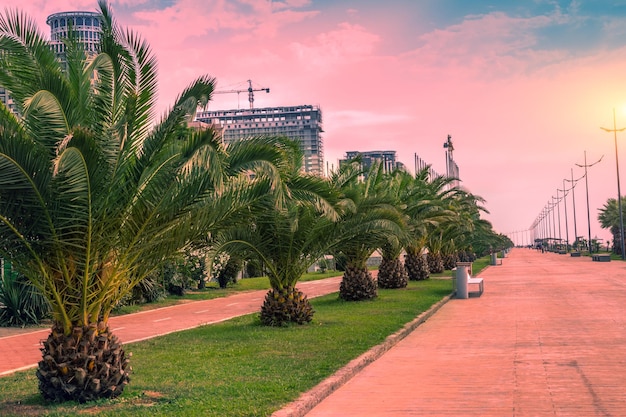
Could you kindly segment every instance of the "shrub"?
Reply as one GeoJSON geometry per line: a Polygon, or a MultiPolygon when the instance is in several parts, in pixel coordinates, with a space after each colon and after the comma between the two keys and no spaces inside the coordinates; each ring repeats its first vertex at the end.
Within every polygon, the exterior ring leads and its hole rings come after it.
{"type": "Polygon", "coordinates": [[[37,324],[43,319],[49,317],[50,309],[49,304],[37,289],[30,285],[23,275],[16,273],[5,273],[0,281],[0,325],[5,326],[24,326],[30,324],[37,324]]]}

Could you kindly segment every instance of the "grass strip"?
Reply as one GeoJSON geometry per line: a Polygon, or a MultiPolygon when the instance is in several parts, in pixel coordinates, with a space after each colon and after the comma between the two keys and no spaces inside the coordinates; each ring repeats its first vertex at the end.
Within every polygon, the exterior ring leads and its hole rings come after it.
{"type": "MultiPolygon", "coordinates": [[[[39,394],[34,370],[19,372],[0,379],[0,416],[169,416],[174,415],[197,416],[267,416],[312,388],[352,360],[382,341],[452,292],[452,272],[447,271],[424,281],[411,281],[406,289],[380,290],[378,299],[362,302],[343,302],[334,294],[311,300],[316,312],[313,322],[308,325],[271,328],[261,326],[256,313],[220,323],[176,333],[125,346],[126,351],[133,352],[131,383],[119,399],[84,403],[45,404],[39,394]]],[[[477,274],[489,264],[488,255],[473,262],[473,273],[477,274]]],[[[252,289],[264,289],[268,278],[261,278],[244,283],[252,289]]]]}
{"type": "Polygon", "coordinates": [[[310,389],[354,358],[376,345],[451,292],[451,280],[433,279],[419,282],[410,282],[406,289],[380,290],[378,299],[362,302],[343,302],[334,294],[312,300],[316,312],[313,322],[308,325],[277,328],[260,326],[256,313],[222,323],[177,333],[126,346],[126,350],[133,352],[133,371],[131,383],[120,398],[81,405],[73,403],[45,405],[37,390],[37,381],[32,370],[14,374],[0,380],[0,414],[57,416],[82,415],[117,416],[266,416],[310,389]]]}

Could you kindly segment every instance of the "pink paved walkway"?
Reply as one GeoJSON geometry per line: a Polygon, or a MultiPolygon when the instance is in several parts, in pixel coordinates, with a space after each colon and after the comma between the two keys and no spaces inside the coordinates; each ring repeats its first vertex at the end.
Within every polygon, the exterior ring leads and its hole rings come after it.
{"type": "Polygon", "coordinates": [[[480,298],[452,299],[427,321],[380,358],[368,366],[310,411],[306,417],[339,416],[483,416],[626,416],[626,263],[613,261],[608,263],[592,262],[589,257],[574,258],[564,255],[538,253],[532,250],[516,249],[503,261],[503,265],[489,268],[479,275],[485,279],[485,292],[480,298]]]}
{"type": "MultiPolygon", "coordinates": [[[[227,297],[204,301],[192,302],[164,308],[111,318],[109,322],[110,327],[123,343],[129,343],[143,340],[161,335],[227,320],[234,317],[259,311],[268,290],[260,290],[238,294],[227,297]]],[[[46,329],[28,333],[0,338],[0,376],[9,374],[16,371],[34,367],[41,358],[41,340],[47,338],[50,329],[46,329]]],[[[311,281],[298,283],[297,288],[304,292],[310,298],[338,291],[341,277],[337,277],[315,281],[311,281]]]]}

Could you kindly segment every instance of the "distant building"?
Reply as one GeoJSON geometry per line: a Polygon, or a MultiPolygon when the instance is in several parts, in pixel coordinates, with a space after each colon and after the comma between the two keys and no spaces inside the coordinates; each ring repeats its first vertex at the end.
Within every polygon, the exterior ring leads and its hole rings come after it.
{"type": "Polygon", "coordinates": [[[4,88],[0,86],[0,102],[1,102],[11,111],[15,114],[19,114],[19,113],[15,104],[14,103],[9,91],[8,91],[4,88]]]}
{"type": "MultiPolygon", "coordinates": [[[[79,41],[83,46],[88,56],[96,53],[98,44],[100,40],[101,28],[101,23],[99,17],[99,13],[79,11],[74,11],[70,12],[62,12],[53,14],[48,17],[46,22],[50,27],[51,31],[50,42],[50,46],[60,61],[65,63],[65,46],[62,40],[67,37],[69,31],[71,27],[75,32],[79,41]]],[[[0,101],[4,104],[14,113],[19,115],[18,110],[14,104],[9,91],[0,86],[0,101]]]]}
{"type": "Polygon", "coordinates": [[[51,32],[51,39],[50,43],[53,50],[59,59],[63,62],[65,61],[65,46],[62,40],[68,37],[68,32],[71,28],[74,32],[79,42],[83,45],[87,55],[96,54],[102,30],[99,13],[93,12],[75,11],[55,13],[47,17],[46,23],[50,26],[51,32]]]}
{"type": "Polygon", "coordinates": [[[382,162],[384,168],[384,172],[389,173],[397,169],[405,170],[406,168],[404,164],[396,160],[396,151],[347,151],[344,159],[339,161],[340,165],[359,156],[361,157],[361,163],[364,170],[368,170],[374,163],[382,162]]]}
{"type": "Polygon", "coordinates": [[[317,175],[323,175],[323,166],[322,115],[319,107],[311,105],[228,110],[201,111],[197,113],[196,120],[221,127],[224,143],[228,144],[236,140],[259,135],[280,135],[298,141],[304,154],[304,168],[305,172],[317,175]]]}

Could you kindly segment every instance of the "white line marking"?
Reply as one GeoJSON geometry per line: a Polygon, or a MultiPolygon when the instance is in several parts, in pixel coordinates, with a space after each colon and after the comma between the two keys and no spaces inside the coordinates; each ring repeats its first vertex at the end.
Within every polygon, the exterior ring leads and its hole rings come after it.
{"type": "Polygon", "coordinates": [[[153,320],[153,322],[157,322],[169,320],[172,318],[170,317],[166,317],[168,318],[165,318],[153,320]]]}
{"type": "Polygon", "coordinates": [[[204,313],[210,310],[201,310],[199,311],[194,312],[194,314],[199,314],[204,313]]]}
{"type": "Polygon", "coordinates": [[[118,327],[111,330],[113,332],[123,329],[125,329],[125,327],[118,327]]]}
{"type": "Polygon", "coordinates": [[[239,304],[238,302],[234,303],[227,304],[227,307],[233,306],[239,304]]]}

